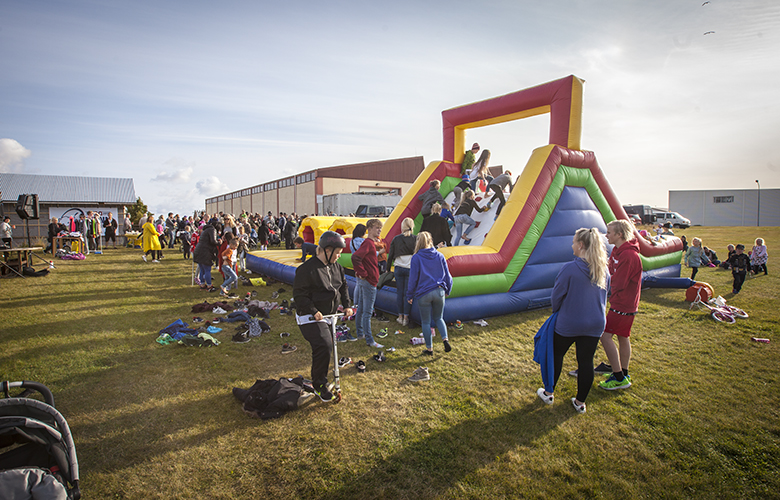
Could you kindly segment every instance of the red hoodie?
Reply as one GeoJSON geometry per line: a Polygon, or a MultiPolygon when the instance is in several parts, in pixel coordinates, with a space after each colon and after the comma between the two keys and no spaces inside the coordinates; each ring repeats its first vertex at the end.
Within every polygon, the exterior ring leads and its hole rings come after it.
{"type": "Polygon", "coordinates": [[[610,298],[610,307],[620,312],[633,313],[637,311],[640,298],[642,278],[642,264],[639,252],[639,245],[636,238],[618,247],[614,247],[608,262],[608,269],[611,275],[610,298]]]}
{"type": "Polygon", "coordinates": [[[358,251],[352,254],[352,262],[354,271],[356,277],[366,279],[372,286],[376,286],[378,283],[379,274],[378,270],[377,251],[373,240],[366,238],[358,250],[358,251]]]}

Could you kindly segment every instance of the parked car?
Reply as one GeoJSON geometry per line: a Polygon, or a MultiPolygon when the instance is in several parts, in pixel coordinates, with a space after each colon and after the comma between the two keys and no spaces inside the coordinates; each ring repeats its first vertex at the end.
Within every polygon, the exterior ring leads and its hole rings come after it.
{"type": "Polygon", "coordinates": [[[684,217],[676,212],[658,212],[655,214],[656,222],[663,224],[669,223],[675,228],[689,228],[691,224],[690,220],[684,217]]]}
{"type": "Polygon", "coordinates": [[[355,213],[356,217],[383,217],[388,216],[393,212],[394,207],[388,206],[380,206],[360,205],[355,213]]]}

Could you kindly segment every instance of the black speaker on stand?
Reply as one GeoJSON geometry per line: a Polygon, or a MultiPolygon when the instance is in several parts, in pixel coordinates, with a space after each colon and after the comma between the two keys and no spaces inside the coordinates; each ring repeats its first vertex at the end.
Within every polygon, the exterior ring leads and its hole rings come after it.
{"type": "Polygon", "coordinates": [[[39,200],[37,194],[22,194],[17,198],[16,211],[18,216],[25,221],[26,230],[28,243],[28,247],[32,247],[29,229],[29,220],[32,219],[36,220],[39,219],[39,200]]]}

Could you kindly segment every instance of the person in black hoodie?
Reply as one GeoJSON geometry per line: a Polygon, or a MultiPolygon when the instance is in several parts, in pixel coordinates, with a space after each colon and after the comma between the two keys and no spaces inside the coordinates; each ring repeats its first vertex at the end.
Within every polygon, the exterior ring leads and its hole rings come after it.
{"type": "Polygon", "coordinates": [[[409,325],[409,315],[411,310],[411,306],[406,299],[406,290],[410,274],[411,260],[414,253],[416,242],[416,238],[413,233],[414,223],[412,219],[407,217],[402,222],[401,227],[402,233],[395,236],[391,242],[388,253],[387,260],[387,265],[389,270],[394,265],[394,275],[396,283],[398,315],[397,322],[404,326],[409,325]]]}
{"type": "Polygon", "coordinates": [[[452,236],[447,219],[441,216],[442,206],[438,203],[433,203],[431,210],[431,215],[423,220],[421,225],[420,232],[426,231],[430,233],[433,239],[434,246],[438,248],[444,246],[451,246],[451,238],[452,236]]]}
{"type": "Polygon", "coordinates": [[[313,388],[323,402],[333,401],[333,395],[327,387],[327,374],[330,363],[330,357],[333,346],[333,339],[330,328],[330,323],[334,318],[323,318],[337,313],[339,306],[343,306],[345,316],[352,316],[347,283],[342,266],[337,262],[346,244],[341,235],[332,231],[326,231],[320,236],[316,257],[308,260],[296,269],[293,287],[293,296],[296,306],[296,321],[303,336],[312,346],[312,362],[311,375],[313,388]]]}
{"type": "Polygon", "coordinates": [[[219,247],[219,243],[215,227],[209,222],[203,227],[202,232],[193,253],[193,260],[198,266],[198,277],[201,284],[201,289],[215,292],[216,288],[212,285],[211,268],[213,263],[216,259],[217,251],[219,247]]]}

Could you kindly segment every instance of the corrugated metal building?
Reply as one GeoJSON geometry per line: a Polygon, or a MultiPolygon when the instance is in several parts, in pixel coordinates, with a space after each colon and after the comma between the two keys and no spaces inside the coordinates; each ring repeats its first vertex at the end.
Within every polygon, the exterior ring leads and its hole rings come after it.
{"type": "Polygon", "coordinates": [[[780,189],[747,189],[735,190],[723,189],[714,190],[669,191],[669,210],[677,212],[691,220],[692,225],[715,226],[780,226],[780,189]]]}
{"type": "Polygon", "coordinates": [[[132,178],[110,178],[0,173],[0,193],[3,214],[11,217],[11,223],[17,226],[13,235],[15,239],[26,238],[25,223],[16,213],[15,206],[20,194],[38,194],[40,210],[39,220],[29,220],[30,238],[46,238],[50,218],[67,216],[90,210],[100,212],[104,217],[111,211],[118,221],[121,234],[125,207],[135,203],[137,199],[132,178]]]}
{"type": "Polygon", "coordinates": [[[282,178],[207,199],[205,205],[206,212],[213,213],[223,212],[237,214],[243,211],[264,214],[269,211],[276,215],[280,212],[303,214],[322,213],[322,195],[340,193],[389,191],[402,195],[409,189],[425,167],[422,156],[339,166],[319,168],[296,175],[282,178]]]}

